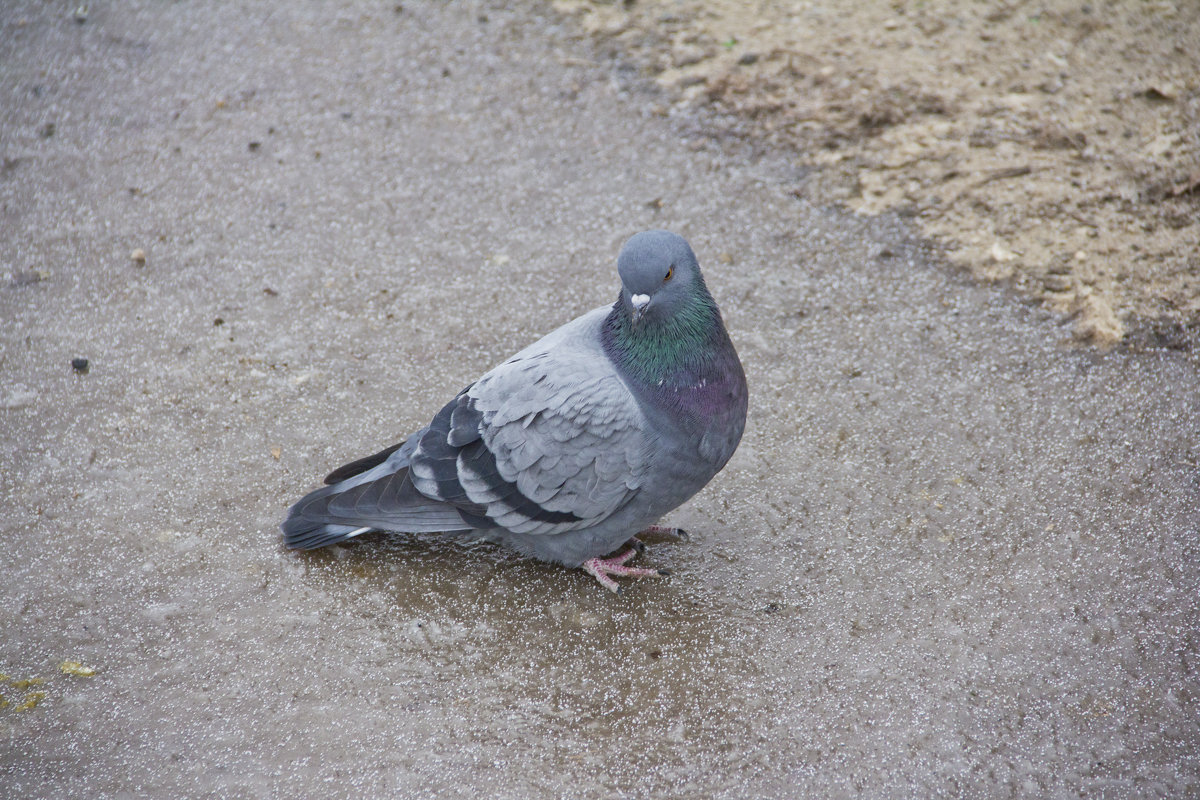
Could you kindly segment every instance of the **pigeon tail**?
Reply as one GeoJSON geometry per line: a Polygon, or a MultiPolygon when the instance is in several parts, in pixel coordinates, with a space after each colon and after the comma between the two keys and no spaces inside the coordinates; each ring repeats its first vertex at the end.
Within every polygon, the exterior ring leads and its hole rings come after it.
{"type": "Polygon", "coordinates": [[[429,533],[459,531],[469,528],[456,508],[420,494],[413,486],[406,466],[397,469],[385,462],[337,483],[313,491],[294,505],[282,526],[285,545],[292,549],[311,550],[344,541],[370,531],[385,531],[405,533],[429,533]]]}
{"type": "Polygon", "coordinates": [[[289,549],[310,550],[342,542],[373,530],[369,527],[358,527],[325,523],[315,523],[291,516],[282,526],[285,544],[289,549]]]}

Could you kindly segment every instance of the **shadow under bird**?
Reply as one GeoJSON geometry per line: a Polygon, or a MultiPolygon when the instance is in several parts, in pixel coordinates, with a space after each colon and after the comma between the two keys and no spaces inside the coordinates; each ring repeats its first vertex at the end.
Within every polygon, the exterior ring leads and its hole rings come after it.
{"type": "Polygon", "coordinates": [[[326,485],[295,503],[281,529],[289,548],[314,549],[374,531],[401,533],[445,532],[459,538],[496,542],[528,556],[588,571],[608,590],[619,590],[614,577],[663,575],[666,571],[626,565],[640,548],[637,532],[673,532],[654,523],[702,489],[732,457],[744,430],[748,398],[744,372],[692,250],[683,238],[667,231],[646,231],[630,237],[617,257],[621,294],[612,306],[595,309],[547,335],[482,376],[441,409],[429,424],[401,443],[337,469],[325,479],[326,485]]]}

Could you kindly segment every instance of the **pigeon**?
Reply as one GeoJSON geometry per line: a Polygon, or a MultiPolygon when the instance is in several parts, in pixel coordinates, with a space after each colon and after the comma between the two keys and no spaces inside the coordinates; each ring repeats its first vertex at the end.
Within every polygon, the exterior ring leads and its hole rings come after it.
{"type": "Polygon", "coordinates": [[[632,236],[618,253],[617,268],[621,286],[617,301],[576,318],[505,361],[462,390],[422,428],[397,445],[340,467],[292,507],[282,527],[286,547],[307,550],[341,542],[368,532],[442,533],[469,541],[485,540],[509,547],[526,556],[586,571],[608,590],[619,591],[615,578],[666,575],[668,571],[626,565],[643,548],[637,533],[684,533],[654,523],[697,493],[725,466],[739,444],[746,421],[748,392],[742,366],[689,243],[676,233],[652,229],[632,236]]]}

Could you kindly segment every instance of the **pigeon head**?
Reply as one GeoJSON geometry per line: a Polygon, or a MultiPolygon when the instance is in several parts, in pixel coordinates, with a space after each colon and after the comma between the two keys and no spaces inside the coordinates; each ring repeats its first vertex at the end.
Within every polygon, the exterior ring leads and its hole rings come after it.
{"type": "Polygon", "coordinates": [[[619,253],[617,265],[622,287],[620,301],[636,326],[646,322],[670,320],[699,295],[707,295],[696,257],[690,246],[681,236],[667,231],[652,230],[639,233],[629,239],[619,253]]]}
{"type": "Polygon", "coordinates": [[[674,421],[686,420],[686,425],[703,427],[721,415],[745,412],[745,377],[716,305],[703,280],[695,254],[683,238],[667,231],[653,230],[636,234],[622,247],[617,263],[621,286],[620,296],[606,317],[601,333],[601,345],[629,386],[655,408],[664,409],[674,421]]]}

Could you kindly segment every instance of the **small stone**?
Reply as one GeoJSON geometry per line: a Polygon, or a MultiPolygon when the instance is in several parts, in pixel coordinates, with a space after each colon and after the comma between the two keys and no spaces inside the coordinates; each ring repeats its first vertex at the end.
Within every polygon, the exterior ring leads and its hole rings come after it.
{"type": "Polygon", "coordinates": [[[138,265],[144,265],[146,260],[146,254],[143,248],[135,248],[130,254],[130,259],[138,265]]]}
{"type": "Polygon", "coordinates": [[[81,374],[87,374],[90,369],[90,364],[87,358],[78,357],[71,360],[71,365],[75,372],[81,374]]]}
{"type": "Polygon", "coordinates": [[[1166,82],[1161,82],[1148,86],[1142,93],[1143,96],[1150,100],[1171,102],[1177,100],[1179,96],[1179,89],[1174,84],[1166,82]]]}
{"type": "Polygon", "coordinates": [[[12,278],[11,286],[26,286],[48,280],[51,275],[50,271],[45,269],[34,269],[25,271],[17,271],[12,278]]]}
{"type": "Polygon", "coordinates": [[[1014,260],[1017,255],[999,242],[995,242],[990,251],[990,255],[993,260],[999,263],[1003,263],[1014,260]]]}
{"type": "Polygon", "coordinates": [[[1072,332],[1076,339],[1106,348],[1120,342],[1126,331],[1124,324],[1117,318],[1109,302],[1104,298],[1091,294],[1081,299],[1076,305],[1076,317],[1072,332]]]}
{"type": "Polygon", "coordinates": [[[1072,289],[1072,282],[1069,275],[1060,273],[1049,273],[1043,278],[1043,283],[1047,291],[1054,292],[1066,292],[1072,289]]]}
{"type": "Polygon", "coordinates": [[[697,64],[707,59],[711,55],[706,50],[696,45],[682,44],[673,48],[671,54],[672,65],[677,68],[683,68],[697,64]]]}

